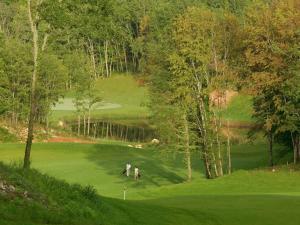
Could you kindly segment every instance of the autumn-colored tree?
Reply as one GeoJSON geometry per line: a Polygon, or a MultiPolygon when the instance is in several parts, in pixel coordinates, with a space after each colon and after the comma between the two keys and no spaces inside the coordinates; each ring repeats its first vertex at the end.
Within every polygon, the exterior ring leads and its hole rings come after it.
{"type": "MultiPolygon", "coordinates": [[[[258,123],[262,125],[263,129],[268,137],[269,142],[270,162],[270,166],[273,166],[273,151],[272,149],[274,137],[277,133],[285,131],[290,131],[294,139],[297,140],[299,136],[299,90],[299,66],[299,48],[300,38],[299,34],[300,20],[299,2],[293,0],[289,1],[277,0],[267,4],[262,2],[255,4],[247,11],[245,31],[247,37],[244,42],[245,46],[244,54],[247,67],[250,73],[251,89],[254,95],[254,107],[255,111],[254,115],[258,123]]],[[[300,149],[296,145],[295,150],[300,149]]]]}

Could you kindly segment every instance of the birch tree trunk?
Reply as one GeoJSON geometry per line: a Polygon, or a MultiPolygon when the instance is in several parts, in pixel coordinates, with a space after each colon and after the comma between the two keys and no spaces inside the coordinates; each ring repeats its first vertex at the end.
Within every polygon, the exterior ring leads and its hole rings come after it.
{"type": "Polygon", "coordinates": [[[218,161],[217,159],[218,165],[218,174],[219,176],[223,176],[223,166],[222,162],[221,145],[219,135],[219,128],[217,118],[215,113],[214,111],[214,116],[215,132],[216,138],[218,149],[218,161]]]}
{"type": "Polygon", "coordinates": [[[105,41],[105,44],[104,49],[105,47],[104,54],[105,61],[106,73],[106,77],[109,77],[109,72],[108,57],[108,41],[105,41]]]}
{"type": "Polygon", "coordinates": [[[33,51],[33,70],[31,80],[30,104],[30,109],[28,121],[28,132],[26,144],[23,168],[28,169],[30,166],[30,160],[31,148],[33,139],[33,135],[35,111],[36,106],[35,105],[36,86],[37,78],[38,56],[39,51],[38,50],[38,34],[37,25],[35,19],[33,18],[31,4],[31,0],[27,0],[27,6],[29,22],[31,30],[32,35],[33,51]]]}
{"type": "Polygon", "coordinates": [[[89,137],[90,131],[90,118],[91,110],[89,106],[88,113],[88,117],[87,121],[88,119],[87,124],[87,134],[89,137]]]}
{"type": "Polygon", "coordinates": [[[230,143],[229,128],[229,123],[227,120],[227,150],[228,166],[228,174],[231,174],[232,167],[231,158],[231,148],[230,143]]]}
{"type": "Polygon", "coordinates": [[[86,136],[86,114],[84,111],[83,122],[83,135],[86,136]]]}
{"type": "Polygon", "coordinates": [[[128,73],[128,69],[127,56],[125,45],[123,45],[124,60],[125,65],[126,73],[128,73]]]}
{"type": "Polygon", "coordinates": [[[78,136],[80,136],[81,120],[81,116],[79,114],[78,117],[78,128],[77,133],[78,131],[78,136]]]}
{"type": "Polygon", "coordinates": [[[98,77],[96,65],[95,55],[94,51],[94,47],[93,43],[89,38],[88,42],[90,43],[88,43],[89,47],[88,45],[91,61],[91,62],[93,70],[93,75],[95,79],[98,77]]]}
{"type": "Polygon", "coordinates": [[[203,103],[203,101],[200,96],[198,99],[198,105],[197,109],[198,111],[196,119],[197,119],[198,132],[199,138],[203,140],[202,151],[202,156],[205,168],[205,172],[206,176],[208,179],[212,178],[210,162],[209,157],[209,153],[207,139],[206,117],[204,111],[205,109],[203,103]]]}
{"type": "MultiPolygon", "coordinates": [[[[218,171],[217,164],[215,162],[216,162],[216,158],[214,152],[210,153],[212,154],[212,161],[214,162],[213,165],[212,165],[214,169],[215,173],[215,176],[218,177],[219,177],[219,172],[218,171]]],[[[213,148],[212,144],[211,146],[211,150],[213,148]]]]}
{"type": "Polygon", "coordinates": [[[192,178],[191,158],[190,147],[190,141],[189,130],[189,126],[186,114],[184,114],[183,117],[184,128],[185,142],[185,152],[186,156],[187,170],[187,174],[188,182],[190,182],[192,178]]]}

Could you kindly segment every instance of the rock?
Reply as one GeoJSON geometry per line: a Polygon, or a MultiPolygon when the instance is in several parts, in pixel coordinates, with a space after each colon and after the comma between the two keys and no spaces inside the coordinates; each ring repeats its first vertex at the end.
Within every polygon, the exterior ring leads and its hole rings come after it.
{"type": "Polygon", "coordinates": [[[44,129],[43,129],[40,131],[44,134],[47,134],[47,131],[44,129]]]}
{"type": "Polygon", "coordinates": [[[15,192],[16,189],[15,188],[13,185],[9,185],[8,187],[8,191],[13,192],[15,192]]]}
{"type": "Polygon", "coordinates": [[[1,190],[5,190],[5,186],[3,181],[0,181],[0,188],[1,190]]]}
{"type": "Polygon", "coordinates": [[[151,144],[159,144],[161,142],[157,139],[153,139],[151,142],[151,144]]]}
{"type": "Polygon", "coordinates": [[[135,145],[135,148],[140,149],[142,149],[142,145],[140,143],[139,145],[135,145]]]}

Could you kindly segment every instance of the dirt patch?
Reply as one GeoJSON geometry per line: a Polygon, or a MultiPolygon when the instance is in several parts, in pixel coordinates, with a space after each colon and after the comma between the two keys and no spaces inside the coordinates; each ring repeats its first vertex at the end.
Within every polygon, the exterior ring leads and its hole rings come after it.
{"type": "Polygon", "coordinates": [[[210,101],[212,106],[220,107],[221,108],[225,107],[229,104],[233,97],[234,97],[239,94],[238,93],[238,92],[230,90],[223,91],[217,90],[216,90],[210,93],[210,101]]]}
{"type": "Polygon", "coordinates": [[[84,139],[72,137],[53,137],[49,139],[48,138],[47,142],[52,143],[82,143],[89,144],[96,143],[95,141],[84,139]]]}
{"type": "Polygon", "coordinates": [[[221,121],[222,127],[227,128],[228,125],[229,128],[244,129],[253,129],[260,125],[258,125],[252,122],[246,122],[232,121],[226,122],[228,121],[223,120],[221,121]]]}

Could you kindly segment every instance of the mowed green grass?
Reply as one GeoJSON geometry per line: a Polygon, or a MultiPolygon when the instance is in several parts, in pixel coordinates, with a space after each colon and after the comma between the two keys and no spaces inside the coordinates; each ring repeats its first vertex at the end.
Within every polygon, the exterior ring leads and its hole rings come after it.
{"type": "MultiPolygon", "coordinates": [[[[148,102],[148,91],[146,87],[139,85],[132,75],[115,75],[110,78],[104,79],[98,79],[95,84],[99,94],[104,102],[117,104],[122,106],[118,108],[94,110],[91,114],[93,119],[99,119],[115,121],[114,120],[130,121],[145,121],[149,115],[147,106],[148,102]]],[[[76,120],[77,118],[76,112],[65,110],[58,111],[53,111],[51,117],[51,121],[54,123],[60,120],[76,120]]],[[[70,92],[65,96],[69,98],[74,97],[74,93],[70,92]]]]}
{"type": "MultiPolygon", "coordinates": [[[[137,149],[129,147],[121,142],[111,142],[103,141],[103,144],[51,143],[34,143],[32,151],[32,167],[57,178],[65,180],[71,183],[78,183],[84,185],[92,185],[97,189],[99,194],[111,197],[122,198],[124,186],[128,188],[128,198],[133,193],[174,184],[179,184],[185,182],[186,178],[186,171],[184,157],[184,153],[179,151],[174,152],[172,149],[158,149],[154,148],[137,149]],[[140,182],[135,182],[132,176],[129,179],[121,175],[126,163],[130,162],[133,166],[137,166],[141,169],[142,178],[140,182]]],[[[261,142],[236,145],[232,146],[232,159],[233,171],[246,170],[251,170],[265,167],[268,163],[267,145],[261,139],[261,142]]],[[[6,163],[17,162],[22,162],[24,150],[24,144],[1,144],[0,149],[1,161],[6,163]]],[[[195,151],[192,155],[193,176],[195,181],[199,180],[203,180],[203,166],[200,157],[200,153],[195,151]]],[[[275,146],[275,152],[279,152],[280,146],[275,146]]],[[[223,165],[226,166],[226,159],[223,165]]]]}
{"type": "Polygon", "coordinates": [[[227,107],[220,112],[221,114],[222,119],[226,121],[237,122],[252,122],[254,121],[252,117],[253,109],[253,100],[252,96],[251,96],[244,94],[239,94],[232,99],[227,107]]]}
{"type": "MultiPolygon", "coordinates": [[[[298,213],[300,209],[300,173],[284,167],[278,168],[275,173],[268,169],[264,169],[268,159],[265,142],[243,144],[234,146],[232,150],[234,173],[215,180],[206,180],[201,171],[203,171],[199,153],[195,152],[193,156],[194,180],[190,183],[185,183],[185,171],[182,153],[175,154],[171,151],[154,149],[134,149],[119,143],[107,144],[59,144],[55,143],[41,144],[35,144],[32,153],[32,166],[43,172],[71,183],[78,183],[84,185],[93,185],[100,195],[122,199],[124,186],[128,188],[127,201],[108,198],[103,199],[104,205],[110,208],[106,212],[105,224],[160,225],[199,225],[203,224],[220,225],[238,225],[242,224],[251,225],[279,225],[283,224],[294,225],[298,224],[298,213]],[[142,169],[142,179],[138,182],[133,181],[132,177],[128,179],[120,175],[126,161],[138,166],[142,169]]],[[[18,144],[1,144],[0,149],[1,160],[7,162],[22,159],[24,145],[18,144]]]]}
{"type": "MultiPolygon", "coordinates": [[[[53,143],[45,144],[39,143],[33,145],[32,156],[32,167],[40,171],[61,179],[63,179],[71,183],[78,183],[84,185],[92,185],[97,189],[99,194],[111,197],[122,198],[124,186],[128,187],[128,198],[132,192],[145,189],[151,187],[157,187],[176,183],[180,183],[184,181],[185,173],[183,154],[179,153],[178,154],[161,152],[157,150],[145,149],[137,149],[118,144],[89,144],[53,143]],[[134,166],[138,166],[141,170],[142,178],[141,182],[135,182],[132,176],[128,179],[121,174],[127,162],[130,162],[134,166]]],[[[15,161],[18,162],[22,160],[24,148],[23,144],[2,144],[0,147],[1,160],[7,163],[15,161]]],[[[195,173],[195,177],[201,177],[200,168],[200,160],[195,157],[194,163],[195,167],[199,172],[195,173]]]]}

